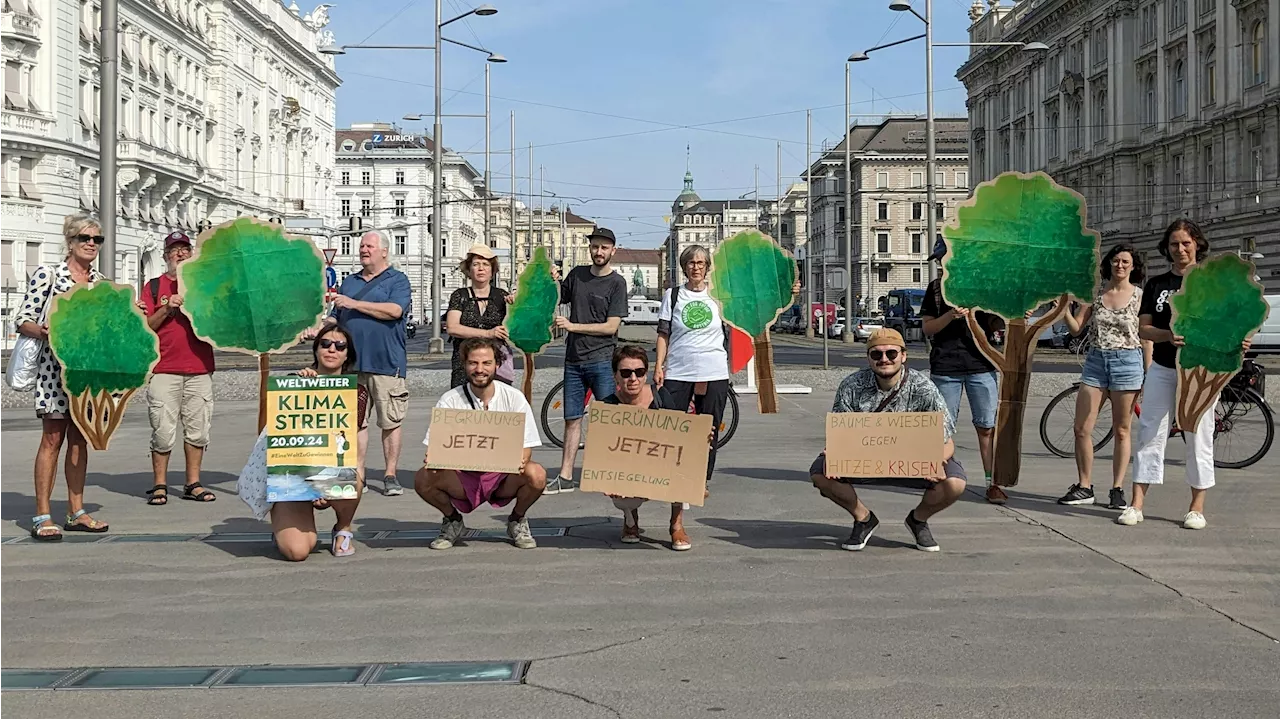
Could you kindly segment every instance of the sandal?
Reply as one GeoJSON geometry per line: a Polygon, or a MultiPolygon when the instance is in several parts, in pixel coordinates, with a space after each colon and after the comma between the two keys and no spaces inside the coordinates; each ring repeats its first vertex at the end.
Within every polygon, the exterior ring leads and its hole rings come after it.
{"type": "Polygon", "coordinates": [[[33,525],[30,532],[32,538],[36,541],[50,542],[55,541],[59,541],[63,538],[62,531],[57,525],[52,523],[51,515],[47,514],[43,514],[32,518],[33,525]],[[44,524],[48,522],[51,524],[44,524]]]}
{"type": "Polygon", "coordinates": [[[675,551],[686,551],[691,549],[691,543],[687,534],[682,527],[678,528],[673,527],[671,530],[671,539],[672,537],[671,548],[675,551]]]}
{"type": "Polygon", "coordinates": [[[167,486],[162,484],[157,484],[144,494],[151,495],[147,502],[148,505],[157,506],[167,505],[167,486]]]}
{"type": "Polygon", "coordinates": [[[73,531],[95,533],[106,533],[109,529],[109,524],[100,521],[88,516],[86,510],[81,509],[73,514],[66,515],[66,522],[63,528],[67,531],[73,531]],[[82,517],[88,517],[88,522],[83,522],[77,521],[82,517]]]}
{"type": "Polygon", "coordinates": [[[217,497],[213,492],[203,487],[200,482],[196,482],[184,486],[184,492],[181,499],[202,502],[209,502],[216,501],[217,497]],[[193,490],[203,490],[198,493],[193,490]]]}
{"type": "Polygon", "coordinates": [[[352,556],[355,552],[352,542],[354,536],[351,531],[343,530],[337,530],[336,526],[331,532],[331,553],[336,557],[347,557],[352,556]]]}

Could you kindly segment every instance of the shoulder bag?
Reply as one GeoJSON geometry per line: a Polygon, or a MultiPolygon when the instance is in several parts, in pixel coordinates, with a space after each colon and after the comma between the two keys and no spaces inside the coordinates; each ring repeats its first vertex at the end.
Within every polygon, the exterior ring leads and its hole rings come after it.
{"type": "MultiPolygon", "coordinates": [[[[5,374],[6,385],[18,392],[30,392],[36,387],[39,372],[39,356],[46,342],[21,334],[14,345],[5,374]]],[[[38,322],[42,326],[46,324],[51,302],[53,286],[56,281],[56,276],[51,276],[48,287],[44,295],[45,300],[38,322]]]]}

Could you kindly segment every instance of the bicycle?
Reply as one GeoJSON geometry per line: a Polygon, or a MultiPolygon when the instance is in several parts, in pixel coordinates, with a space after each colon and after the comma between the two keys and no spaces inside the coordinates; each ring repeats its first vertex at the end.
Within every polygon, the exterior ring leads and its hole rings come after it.
{"type": "MultiPolygon", "coordinates": [[[[1246,360],[1241,370],[1222,391],[1214,411],[1214,463],[1217,468],[1240,469],[1253,465],[1266,455],[1274,440],[1274,412],[1260,391],[1264,381],[1263,371],[1251,360],[1246,360]],[[1236,453],[1237,440],[1244,449],[1236,453]]],[[[1074,432],[1076,395],[1081,385],[1078,381],[1051,400],[1041,417],[1040,432],[1042,441],[1050,452],[1064,458],[1074,457],[1074,432]]],[[[1113,437],[1110,402],[1104,397],[1094,429],[1094,452],[1100,451],[1113,437]]],[[[1171,426],[1169,436],[1186,438],[1180,428],[1171,426]]],[[[1135,416],[1141,416],[1141,403],[1135,403],[1135,416]]]]}
{"type": "MultiPolygon", "coordinates": [[[[541,410],[541,426],[549,441],[557,447],[563,448],[564,427],[563,410],[563,397],[564,381],[555,385],[544,400],[541,410]]],[[[728,398],[720,426],[720,430],[715,449],[722,449],[733,436],[738,426],[739,418],[739,403],[736,393],[730,383],[728,398]]],[[[580,449],[584,448],[589,424],[584,421],[581,425],[580,449]]],[[[584,409],[592,402],[592,393],[588,390],[585,400],[584,409]]],[[[693,413],[695,405],[691,401],[688,412],[693,413]]]]}

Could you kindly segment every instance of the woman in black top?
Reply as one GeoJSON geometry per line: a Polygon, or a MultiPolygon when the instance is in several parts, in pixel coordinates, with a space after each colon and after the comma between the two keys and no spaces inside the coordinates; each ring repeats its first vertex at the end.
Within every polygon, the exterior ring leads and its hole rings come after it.
{"type": "MultiPolygon", "coordinates": [[[[493,250],[483,244],[475,244],[469,250],[459,269],[470,279],[470,287],[463,287],[453,292],[450,298],[446,315],[446,329],[453,342],[451,387],[456,387],[466,383],[467,379],[460,354],[461,341],[470,338],[489,338],[506,342],[508,335],[504,323],[508,304],[511,298],[507,292],[492,285],[499,274],[499,263],[493,250]]],[[[509,378],[498,378],[510,383],[509,378]]]]}
{"type": "MultiPolygon", "coordinates": [[[[1176,405],[1177,380],[1176,357],[1185,339],[1171,331],[1171,297],[1181,289],[1184,275],[1208,255],[1209,243],[1196,223],[1186,219],[1177,219],[1168,227],[1158,247],[1160,254],[1172,264],[1171,271],[1153,277],[1145,284],[1139,311],[1139,338],[1153,343],[1151,359],[1144,382],[1134,464],[1133,501],[1116,520],[1119,525],[1132,526],[1142,522],[1144,501],[1150,485],[1162,483],[1170,419],[1176,405]]],[[[1182,428],[1186,451],[1186,476],[1192,495],[1190,506],[1182,521],[1182,527],[1189,529],[1202,529],[1207,525],[1203,514],[1206,491],[1216,483],[1213,452],[1214,409],[1210,408],[1202,417],[1197,427],[1182,428]]],[[[1248,351],[1251,341],[1245,339],[1243,349],[1248,351]]]]}

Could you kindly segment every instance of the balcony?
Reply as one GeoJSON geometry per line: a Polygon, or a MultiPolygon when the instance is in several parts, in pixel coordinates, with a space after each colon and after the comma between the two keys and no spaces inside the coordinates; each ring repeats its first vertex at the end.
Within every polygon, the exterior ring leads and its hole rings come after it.
{"type": "Polygon", "coordinates": [[[15,37],[36,45],[41,43],[40,37],[41,19],[37,16],[23,3],[13,3],[13,11],[0,16],[0,29],[6,37],[15,37]]]}
{"type": "Polygon", "coordinates": [[[54,121],[45,117],[24,112],[4,110],[2,126],[5,132],[15,132],[46,137],[50,136],[55,125],[54,121]]]}

